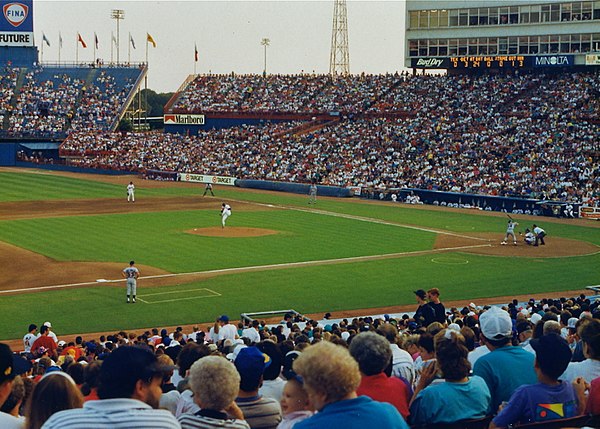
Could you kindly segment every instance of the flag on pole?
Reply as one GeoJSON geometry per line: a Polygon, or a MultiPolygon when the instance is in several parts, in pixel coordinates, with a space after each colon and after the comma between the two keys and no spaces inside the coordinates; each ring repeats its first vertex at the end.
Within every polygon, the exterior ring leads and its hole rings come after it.
{"type": "Polygon", "coordinates": [[[98,38],[96,34],[96,32],[94,32],[95,46],[96,49],[100,48],[99,47],[99,42],[98,38]]]}
{"type": "Polygon", "coordinates": [[[46,46],[50,46],[50,43],[48,39],[45,34],[46,33],[43,33],[43,37],[42,40],[44,44],[44,42],[48,45],[46,46]]]}
{"type": "Polygon", "coordinates": [[[116,46],[117,45],[117,41],[113,32],[111,32],[112,43],[116,46]]]}
{"type": "Polygon", "coordinates": [[[194,58],[195,62],[198,62],[199,53],[198,52],[197,45],[195,44],[194,58]]]}
{"type": "Polygon", "coordinates": [[[147,42],[148,42],[152,44],[155,49],[156,47],[156,43],[152,36],[148,33],[147,34],[147,42]]]}
{"type": "Polygon", "coordinates": [[[87,48],[87,45],[80,34],[78,32],[78,42],[81,43],[81,44],[83,48],[87,48]]]}
{"type": "Polygon", "coordinates": [[[133,38],[130,33],[130,42],[134,50],[135,48],[136,50],[136,46],[133,38]]]}

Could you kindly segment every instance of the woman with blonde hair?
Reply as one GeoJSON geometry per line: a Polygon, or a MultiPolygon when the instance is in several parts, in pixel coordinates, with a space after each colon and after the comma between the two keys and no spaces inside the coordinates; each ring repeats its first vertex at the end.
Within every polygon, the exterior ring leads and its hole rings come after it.
{"type": "Polygon", "coordinates": [[[54,371],[44,375],[34,388],[28,400],[26,408],[26,422],[25,429],[40,429],[49,417],[59,411],[83,407],[83,395],[77,387],[73,379],[67,374],[61,371],[54,371]]]}

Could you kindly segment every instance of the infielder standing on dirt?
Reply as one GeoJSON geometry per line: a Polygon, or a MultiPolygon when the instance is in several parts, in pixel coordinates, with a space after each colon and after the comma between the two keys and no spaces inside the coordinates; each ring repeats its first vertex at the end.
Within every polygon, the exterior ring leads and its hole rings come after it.
{"type": "Polygon", "coordinates": [[[135,202],[135,198],[134,194],[135,190],[135,186],[134,186],[133,182],[130,182],[127,187],[127,201],[130,202],[135,202]]]}
{"type": "Polygon", "coordinates": [[[209,191],[210,193],[213,197],[216,195],[214,195],[212,183],[208,182],[207,181],[203,195],[203,197],[206,196],[206,195],[209,191]]]}
{"type": "Polygon", "coordinates": [[[122,276],[128,280],[126,280],[127,290],[127,303],[136,303],[136,298],[137,280],[139,277],[140,273],[138,269],[134,266],[135,262],[130,260],[129,267],[125,268],[122,272],[122,276]],[[131,301],[129,300],[131,296],[131,301]]]}
{"type": "Polygon", "coordinates": [[[509,236],[512,236],[513,240],[513,243],[516,247],[517,243],[517,239],[515,234],[514,229],[518,224],[517,222],[512,219],[509,219],[508,221],[505,238],[504,239],[501,243],[502,245],[506,245],[508,240],[509,236]]]}
{"type": "Polygon", "coordinates": [[[224,203],[222,203],[222,207],[220,213],[221,213],[222,221],[222,228],[226,227],[225,226],[226,219],[231,215],[231,208],[228,204],[224,203]]]}
{"type": "Polygon", "coordinates": [[[317,190],[317,186],[315,182],[313,181],[314,182],[310,185],[309,192],[309,199],[308,204],[316,204],[317,190]]]}

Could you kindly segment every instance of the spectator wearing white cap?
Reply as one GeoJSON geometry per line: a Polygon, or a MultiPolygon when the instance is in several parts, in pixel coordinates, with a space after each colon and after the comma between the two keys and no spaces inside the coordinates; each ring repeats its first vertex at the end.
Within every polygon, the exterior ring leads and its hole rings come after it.
{"type": "Polygon", "coordinates": [[[48,336],[53,339],[55,343],[58,343],[58,339],[56,334],[51,330],[52,326],[51,322],[47,321],[48,322],[44,322],[44,326],[47,326],[48,328],[48,336]]]}
{"type": "Polygon", "coordinates": [[[490,412],[494,415],[503,401],[508,401],[515,389],[524,384],[534,384],[537,380],[533,365],[535,356],[522,348],[511,344],[512,332],[512,321],[508,313],[498,307],[494,306],[480,315],[479,319],[481,331],[480,340],[491,352],[479,358],[474,365],[473,374],[482,377],[488,386],[491,394],[490,412]]]}

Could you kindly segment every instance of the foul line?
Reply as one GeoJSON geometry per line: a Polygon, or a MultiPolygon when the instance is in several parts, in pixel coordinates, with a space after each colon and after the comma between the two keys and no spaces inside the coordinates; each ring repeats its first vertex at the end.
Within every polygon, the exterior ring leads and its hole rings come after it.
{"type": "MultiPolygon", "coordinates": [[[[491,244],[476,245],[464,246],[396,253],[331,259],[263,265],[246,267],[239,267],[213,270],[157,275],[141,277],[138,279],[153,279],[200,275],[228,274],[244,272],[250,272],[279,269],[343,263],[360,262],[385,259],[391,259],[399,257],[432,254],[450,251],[458,251],[462,250],[486,247],[491,247],[491,244]]],[[[98,285],[98,281],[87,282],[58,285],[26,288],[0,291],[0,295],[5,294],[23,292],[31,292],[55,289],[63,289],[82,286],[98,285]]],[[[115,283],[126,282],[126,279],[105,280],[101,283],[115,283]]]]}
{"type": "Polygon", "coordinates": [[[315,213],[335,217],[348,219],[377,224],[393,226],[427,232],[475,240],[489,242],[489,239],[455,233],[408,225],[391,222],[373,218],[364,217],[341,213],[332,212],[316,209],[309,209],[290,206],[277,205],[262,203],[254,203],[254,204],[271,208],[275,208],[279,207],[284,209],[308,213],[315,213]]]}

